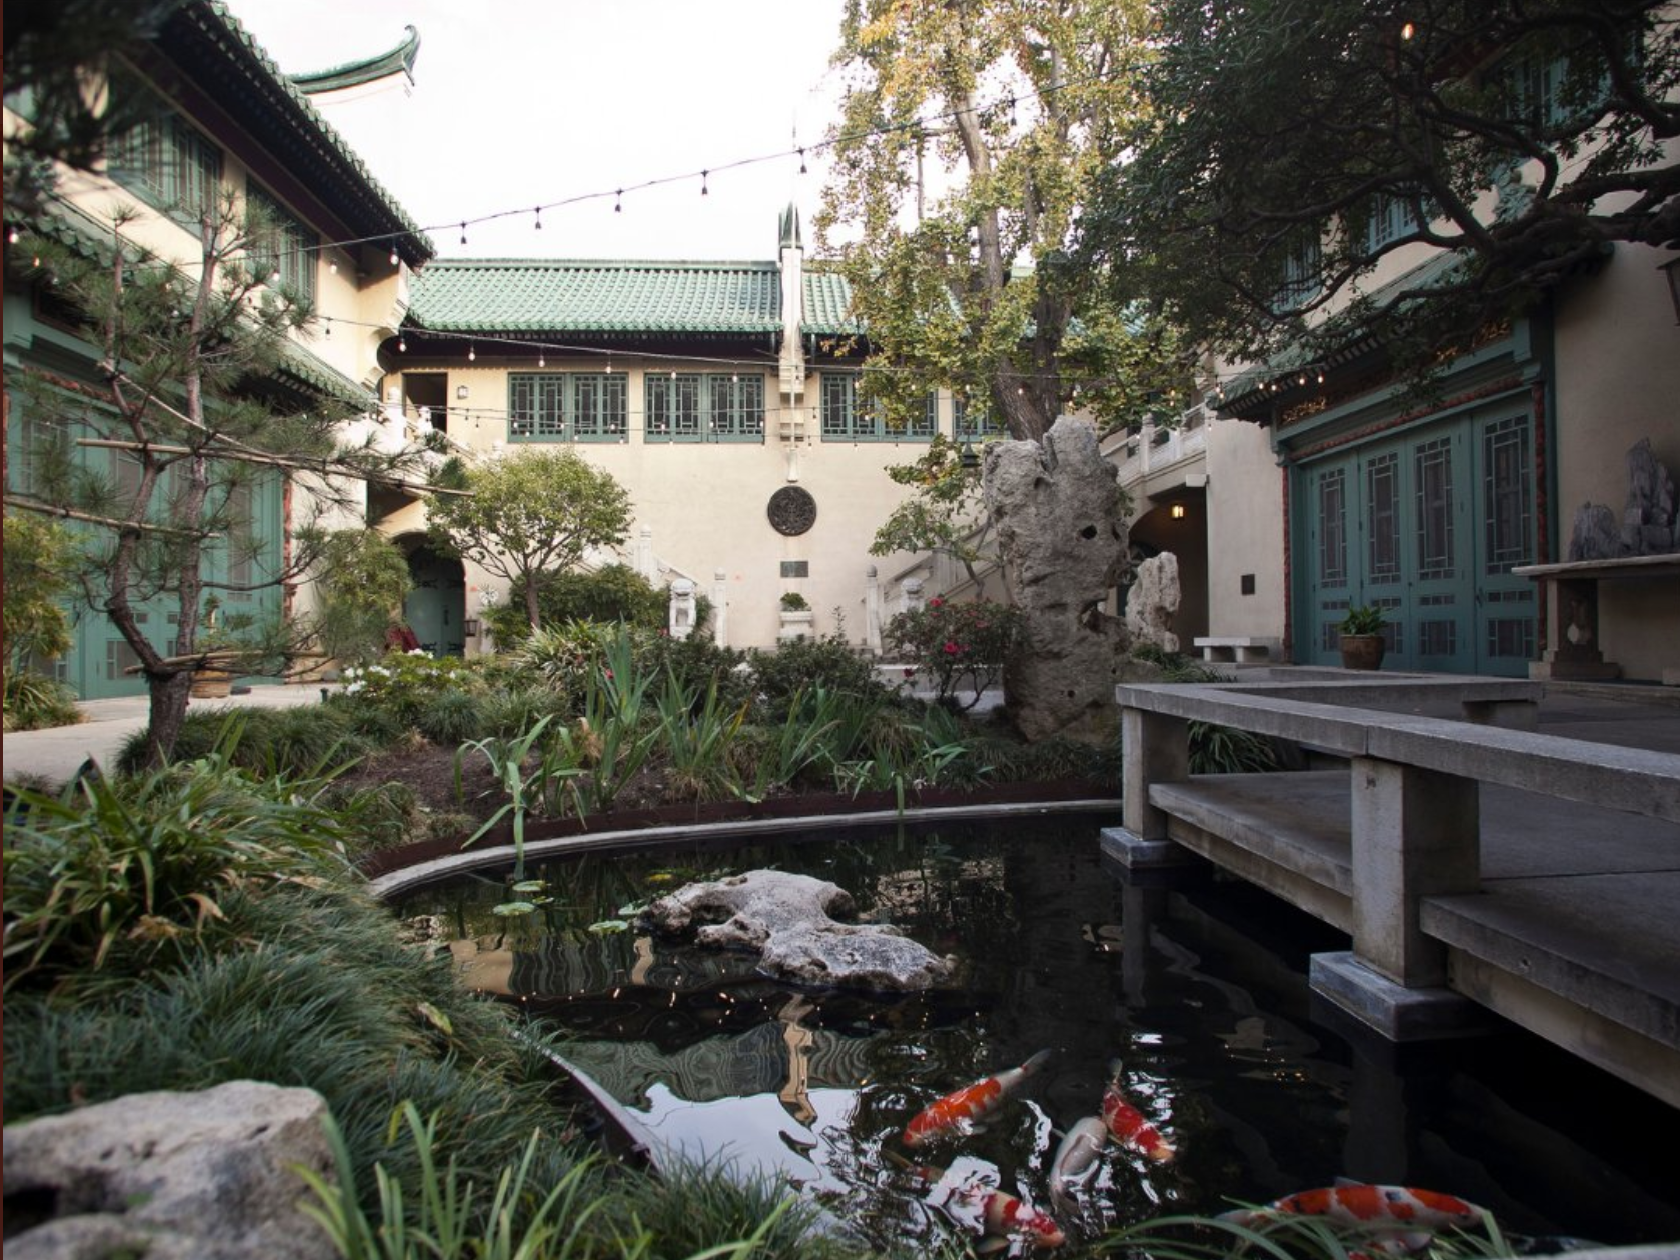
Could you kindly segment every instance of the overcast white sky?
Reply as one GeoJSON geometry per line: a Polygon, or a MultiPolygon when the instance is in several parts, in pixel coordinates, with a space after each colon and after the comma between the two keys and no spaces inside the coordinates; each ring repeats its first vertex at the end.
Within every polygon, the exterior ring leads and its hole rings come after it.
{"type": "Polygon", "coordinates": [[[813,153],[802,177],[796,155],[728,170],[730,163],[786,151],[819,140],[834,115],[837,86],[827,61],[838,41],[841,0],[335,0],[229,0],[233,12],[287,74],[323,69],[391,49],[412,23],[422,38],[412,89],[399,75],[368,97],[322,111],[418,224],[427,227],[441,257],[770,259],[775,255],[778,213],[792,199],[808,226],[827,166],[813,153]],[[606,197],[544,211],[539,232],[530,208],[599,193],[606,197]],[[516,209],[523,212],[503,221],[468,226],[463,247],[459,222],[516,209]],[[674,184],[638,191],[645,182],[686,175],[674,184]],[[613,189],[625,188],[622,213],[614,213],[613,189]],[[702,197],[700,170],[712,170],[702,197]]]}

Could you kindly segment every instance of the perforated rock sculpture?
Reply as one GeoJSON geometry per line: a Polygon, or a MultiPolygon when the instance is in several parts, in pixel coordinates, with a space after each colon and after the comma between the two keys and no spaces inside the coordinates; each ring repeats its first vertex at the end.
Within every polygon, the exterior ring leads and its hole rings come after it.
{"type": "Polygon", "coordinates": [[[1172,628],[1182,597],[1177,556],[1170,552],[1164,552],[1138,563],[1126,607],[1126,626],[1134,644],[1149,643],[1167,653],[1177,653],[1181,642],[1172,628]]]}
{"type": "Polygon", "coordinates": [[[758,870],[716,881],[691,884],[652,903],[642,915],[643,922],[661,931],[682,932],[699,924],[694,937],[699,944],[759,949],[764,972],[803,983],[884,990],[924,990],[950,977],[954,965],[887,925],[836,922],[832,915],[855,913],[855,904],[849,893],[830,882],[787,872],[758,870]]]}
{"type": "Polygon", "coordinates": [[[1088,421],[1063,415],[1040,441],[1005,441],[986,444],[983,496],[998,532],[1006,585],[1023,618],[1023,646],[1004,672],[1006,698],[1015,723],[1029,741],[1060,734],[1097,741],[1112,739],[1119,720],[1112,689],[1128,639],[1122,621],[1102,611],[1109,591],[1116,585],[1125,560],[1127,531],[1116,467],[1101,456],[1095,427],[1088,421]]]}

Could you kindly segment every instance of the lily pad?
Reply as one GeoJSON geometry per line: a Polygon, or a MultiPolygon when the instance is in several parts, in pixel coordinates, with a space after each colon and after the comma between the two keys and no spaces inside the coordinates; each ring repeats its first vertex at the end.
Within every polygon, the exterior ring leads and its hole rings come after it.
{"type": "Polygon", "coordinates": [[[627,921],[620,919],[608,919],[589,925],[586,930],[595,934],[608,934],[626,931],[630,926],[627,921]]]}
{"type": "Polygon", "coordinates": [[[537,908],[531,901],[514,901],[505,903],[492,907],[490,914],[506,917],[530,914],[537,908]]]}
{"type": "Polygon", "coordinates": [[[541,892],[546,889],[546,884],[543,880],[533,879],[521,881],[513,885],[511,891],[518,893],[528,893],[541,892]]]}

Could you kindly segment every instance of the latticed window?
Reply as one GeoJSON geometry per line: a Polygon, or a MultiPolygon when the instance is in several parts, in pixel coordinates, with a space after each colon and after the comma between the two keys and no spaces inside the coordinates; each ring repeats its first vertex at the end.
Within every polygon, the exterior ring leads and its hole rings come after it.
{"type": "Polygon", "coordinates": [[[1448,437],[1417,446],[1414,456],[1417,516],[1418,577],[1427,580],[1455,577],[1454,487],[1452,479],[1451,442],[1448,437]]]}
{"type": "Polygon", "coordinates": [[[695,442],[762,441],[764,433],[764,381],[761,375],[677,373],[648,373],[644,383],[645,411],[644,440],[652,442],[695,442]]]}
{"type": "Polygon", "coordinates": [[[995,416],[987,404],[971,404],[961,397],[953,398],[953,435],[959,441],[1006,435],[1007,431],[1000,417],[995,416]]]}
{"type": "Polygon", "coordinates": [[[628,429],[626,380],[622,373],[515,373],[508,375],[509,439],[513,441],[559,442],[570,441],[620,442],[626,440],[628,429]]]}
{"type": "Polygon", "coordinates": [[[1347,579],[1346,519],[1346,490],[1343,470],[1337,469],[1322,476],[1318,483],[1319,579],[1325,586],[1345,583],[1347,579]]]}
{"type": "MultiPolygon", "coordinates": [[[[172,216],[191,221],[214,207],[222,176],[222,151],[177,114],[169,113],[159,104],[156,110],[110,143],[108,167],[111,177],[172,216]]],[[[118,83],[113,91],[144,91],[132,85],[125,87],[118,83]]]]}
{"type": "Polygon", "coordinates": [[[1288,246],[1282,260],[1281,280],[1273,298],[1272,308],[1274,313],[1283,314],[1295,310],[1318,294],[1321,288],[1322,251],[1320,239],[1315,231],[1309,234],[1298,235],[1288,246]]]}
{"type": "Polygon", "coordinates": [[[829,441],[928,441],[937,430],[937,396],[929,394],[919,412],[904,426],[890,425],[876,409],[866,407],[858,395],[859,374],[854,373],[823,373],[821,377],[820,406],[820,428],[823,439],[829,441]]]}
{"type": "Polygon", "coordinates": [[[1415,198],[1380,192],[1372,200],[1370,216],[1367,223],[1366,240],[1367,248],[1371,253],[1390,243],[1413,233],[1422,226],[1418,212],[1418,204],[1415,198]]]}
{"type": "Polygon", "coordinates": [[[1375,585],[1398,583],[1401,579],[1401,561],[1399,459],[1393,452],[1371,459],[1365,467],[1368,554],[1366,580],[1375,585]]]}
{"type": "Polygon", "coordinates": [[[250,261],[256,274],[297,299],[312,302],[315,297],[318,237],[266,190],[252,183],[247,190],[247,203],[255,209],[247,229],[251,232],[250,261]]]}
{"type": "Polygon", "coordinates": [[[1497,575],[1506,573],[1514,565],[1527,563],[1531,559],[1532,509],[1532,483],[1528,425],[1524,417],[1516,416],[1488,427],[1483,436],[1485,559],[1486,573],[1497,575]]]}

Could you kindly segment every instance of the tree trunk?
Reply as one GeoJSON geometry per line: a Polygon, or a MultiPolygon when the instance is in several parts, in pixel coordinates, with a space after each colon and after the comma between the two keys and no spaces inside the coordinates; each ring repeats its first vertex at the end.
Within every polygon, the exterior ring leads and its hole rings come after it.
{"type": "Polygon", "coordinates": [[[147,765],[151,768],[161,767],[170,756],[184,724],[192,679],[192,671],[178,671],[168,674],[147,676],[149,695],[149,723],[147,731],[147,765]]]}
{"type": "Polygon", "coordinates": [[[538,597],[534,577],[528,576],[524,584],[524,599],[529,628],[533,633],[539,629],[539,614],[538,597]]]}
{"type": "Polygon", "coordinates": [[[1022,735],[1032,742],[1060,734],[1098,744],[1117,737],[1118,714],[1112,693],[1127,638],[1123,623],[1101,608],[1121,575],[1128,540],[1123,499],[1115,467],[1101,456],[1095,427],[1088,421],[1065,416],[1057,420],[1041,442],[1007,441],[987,444],[984,474],[984,498],[997,528],[1005,583],[1024,619],[1023,648],[1007,666],[1004,679],[1008,708],[1022,735]]]}

